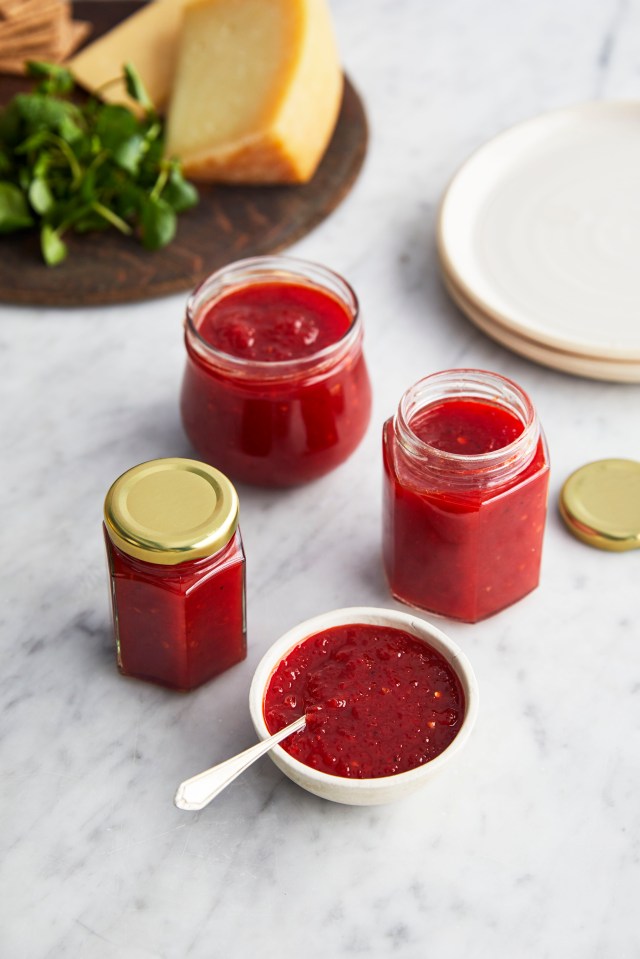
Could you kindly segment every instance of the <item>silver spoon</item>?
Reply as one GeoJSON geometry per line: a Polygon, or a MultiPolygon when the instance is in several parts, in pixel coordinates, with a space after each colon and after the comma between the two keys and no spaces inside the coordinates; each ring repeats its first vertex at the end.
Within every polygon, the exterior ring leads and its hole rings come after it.
{"type": "Polygon", "coordinates": [[[267,752],[274,746],[294,733],[303,729],[306,723],[306,716],[302,716],[270,737],[229,759],[220,763],[181,783],[173,801],[178,808],[189,811],[201,810],[256,760],[267,752]]]}

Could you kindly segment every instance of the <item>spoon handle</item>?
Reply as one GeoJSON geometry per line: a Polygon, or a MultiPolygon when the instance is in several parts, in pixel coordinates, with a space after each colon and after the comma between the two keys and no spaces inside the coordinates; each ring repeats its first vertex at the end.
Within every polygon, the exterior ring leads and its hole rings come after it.
{"type": "Polygon", "coordinates": [[[174,802],[177,807],[184,810],[195,811],[202,809],[250,765],[274,746],[292,734],[304,728],[307,718],[303,716],[273,735],[231,758],[216,765],[181,783],[175,795],[174,802]]]}

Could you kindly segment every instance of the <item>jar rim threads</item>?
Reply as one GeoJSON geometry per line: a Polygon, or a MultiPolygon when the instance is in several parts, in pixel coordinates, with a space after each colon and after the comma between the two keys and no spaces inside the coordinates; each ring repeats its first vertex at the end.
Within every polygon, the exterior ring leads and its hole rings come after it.
{"type": "Polygon", "coordinates": [[[434,373],[418,381],[403,394],[394,421],[397,438],[402,449],[410,461],[419,461],[421,471],[443,483],[449,488],[462,491],[481,488],[492,488],[507,484],[517,477],[533,460],[540,435],[540,425],[535,409],[529,397],[516,383],[500,374],[472,368],[461,368],[434,373]],[[468,399],[500,407],[515,415],[522,424],[523,430],[514,440],[506,445],[484,453],[466,454],[439,449],[417,435],[412,426],[418,414],[432,406],[452,399],[468,399]]]}
{"type": "Polygon", "coordinates": [[[286,379],[307,372],[311,374],[323,371],[339,362],[363,336],[362,324],[358,299],[350,284],[334,271],[320,264],[298,258],[279,255],[249,258],[234,262],[213,273],[195,288],[187,302],[185,321],[186,344],[205,361],[237,378],[286,379]],[[351,316],[351,325],[338,340],[319,350],[306,356],[283,360],[259,360],[241,357],[222,351],[207,341],[200,332],[198,321],[202,311],[233,290],[250,285],[274,282],[289,282],[318,288],[326,295],[335,297],[351,316]]]}

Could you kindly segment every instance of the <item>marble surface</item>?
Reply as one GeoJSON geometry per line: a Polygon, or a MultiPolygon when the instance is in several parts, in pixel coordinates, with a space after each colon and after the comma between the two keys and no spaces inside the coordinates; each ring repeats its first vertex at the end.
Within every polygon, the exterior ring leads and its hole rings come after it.
{"type": "Polygon", "coordinates": [[[3,959],[241,959],[251,956],[485,957],[623,959],[640,955],[637,903],[640,892],[640,673],[638,607],[640,553],[604,554],[572,540],[556,516],[557,493],[567,473],[591,458],[640,455],[639,388],[576,379],[530,364],[489,341],[452,307],[440,284],[434,251],[434,216],[441,192],[457,166],[476,146],[507,126],[543,110],[595,97],[635,97],[640,93],[640,0],[495,0],[483,5],[467,0],[333,0],[344,62],[367,102],[372,130],[370,156],[356,188],[339,210],[292,252],[330,264],[353,283],[363,302],[375,399],[370,431],[354,457],[331,476],[306,488],[280,494],[241,488],[242,523],[248,557],[249,653],[247,661],[192,695],[177,695],[120,677],[114,668],[100,527],[103,494],[120,471],[151,457],[191,453],[180,427],[176,399],[182,371],[181,296],[128,307],[71,310],[0,308],[2,450],[2,583],[0,949],[3,959]],[[180,813],[171,801],[180,780],[252,743],[247,697],[252,672],[266,647],[292,624],[326,609],[357,604],[392,606],[380,566],[380,429],[405,387],[428,372],[461,364],[494,369],[517,379],[533,396],[549,438],[553,470],[541,588],[518,605],[475,627],[438,621],[462,646],[475,666],[481,690],[481,712],[474,735],[458,761],[423,791],[396,805],[361,810],[327,803],[296,788],[265,758],[201,814],[180,813]]]}

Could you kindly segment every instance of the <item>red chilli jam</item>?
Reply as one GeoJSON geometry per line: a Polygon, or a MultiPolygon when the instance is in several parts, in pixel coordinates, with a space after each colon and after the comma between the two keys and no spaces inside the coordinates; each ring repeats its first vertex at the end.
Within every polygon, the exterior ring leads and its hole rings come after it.
{"type": "Polygon", "coordinates": [[[339,465],[354,451],[364,435],[370,417],[371,391],[362,349],[362,326],[355,294],[344,280],[326,268],[284,257],[267,257],[241,261],[214,274],[194,292],[188,303],[185,331],[187,362],[181,397],[182,418],[187,435],[203,459],[219,467],[235,479],[266,486],[289,486],[315,479],[339,465]]]}
{"type": "Polygon", "coordinates": [[[405,603],[457,619],[474,623],[519,600],[538,585],[546,510],[549,466],[546,446],[532,403],[519,386],[497,374],[474,370],[452,370],[424,378],[403,395],[396,417],[387,421],[383,431],[384,486],[383,541],[385,567],[392,593],[405,603]]]}
{"type": "Polygon", "coordinates": [[[145,463],[126,472],[113,485],[106,496],[104,529],[110,575],[113,618],[118,667],[123,674],[186,691],[198,686],[246,657],[245,592],[245,561],[238,521],[238,498],[232,485],[219,471],[196,461],[181,459],[162,459],[145,463]]]}
{"type": "Polygon", "coordinates": [[[265,694],[263,717],[272,734],[306,713],[307,726],[280,744],[288,753],[306,765],[326,773],[355,779],[376,778],[404,772],[429,762],[446,749],[458,733],[465,715],[464,693],[459,678],[444,657],[431,646],[400,629],[364,624],[353,624],[331,628],[308,638],[289,652],[274,671],[265,694]]]}

